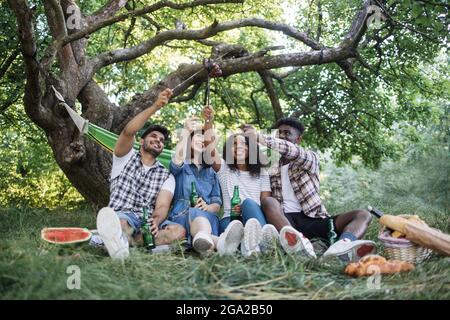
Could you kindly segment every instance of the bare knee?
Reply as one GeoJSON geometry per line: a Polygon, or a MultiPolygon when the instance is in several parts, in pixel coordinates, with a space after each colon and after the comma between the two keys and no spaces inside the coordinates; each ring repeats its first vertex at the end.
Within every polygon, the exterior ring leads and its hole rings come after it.
{"type": "Polygon", "coordinates": [[[274,211],[279,211],[281,214],[280,206],[279,202],[274,198],[272,197],[265,197],[261,202],[261,206],[263,210],[274,211]]]}
{"type": "Polygon", "coordinates": [[[173,225],[168,225],[165,229],[169,235],[169,238],[171,242],[183,239],[186,237],[186,231],[184,227],[180,225],[179,225],[171,224],[173,225]]]}
{"type": "Polygon", "coordinates": [[[368,211],[360,209],[356,211],[355,216],[355,220],[357,220],[364,224],[369,225],[371,222],[372,218],[371,214],[368,211]]]}

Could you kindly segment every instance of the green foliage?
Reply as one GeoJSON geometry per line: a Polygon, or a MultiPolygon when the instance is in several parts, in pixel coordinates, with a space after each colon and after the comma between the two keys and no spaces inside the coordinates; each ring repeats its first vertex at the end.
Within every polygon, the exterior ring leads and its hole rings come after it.
{"type": "MultiPolygon", "coordinates": [[[[414,1],[390,2],[385,5],[389,13],[388,20],[378,27],[370,27],[362,40],[359,51],[361,59],[371,68],[364,67],[360,61],[354,61],[353,73],[361,79],[361,84],[350,81],[341,69],[336,64],[307,67],[285,79],[285,86],[289,95],[282,97],[287,101],[286,113],[299,116],[306,125],[307,129],[305,143],[322,151],[331,150],[333,158],[342,164],[350,161],[354,155],[358,155],[367,166],[376,167],[386,158],[397,159],[404,151],[405,145],[399,144],[396,137],[398,126],[409,124],[416,126],[431,125],[440,116],[437,105],[447,104],[449,99],[448,56],[440,49],[445,48],[447,39],[448,13],[444,5],[424,5],[414,1]]],[[[329,46],[336,46],[346,34],[349,22],[360,5],[360,1],[340,2],[330,1],[320,1],[322,8],[322,16],[320,42],[329,46]]],[[[316,3],[304,10],[304,14],[297,17],[298,29],[309,30],[311,35],[317,36],[319,28],[318,8],[316,3]]]]}
{"type": "Polygon", "coordinates": [[[0,131],[0,206],[7,206],[20,207],[24,206],[50,208],[64,207],[73,208],[83,203],[82,197],[70,183],[56,164],[51,151],[41,130],[36,128],[25,115],[23,111],[14,106],[5,111],[6,118],[14,118],[21,126],[12,125],[1,130],[0,131]]]}
{"type": "Polygon", "coordinates": [[[18,41],[15,36],[16,32],[16,25],[14,16],[5,2],[1,2],[0,5],[0,84],[0,129],[9,122],[13,122],[15,119],[6,119],[2,115],[7,109],[21,98],[24,86],[24,69],[23,64],[20,58],[20,53],[18,41]]]}

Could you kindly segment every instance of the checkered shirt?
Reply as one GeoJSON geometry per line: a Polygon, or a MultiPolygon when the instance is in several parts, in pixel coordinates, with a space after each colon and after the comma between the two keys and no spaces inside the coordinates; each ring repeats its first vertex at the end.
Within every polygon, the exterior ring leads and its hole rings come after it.
{"type": "MultiPolygon", "coordinates": [[[[323,204],[319,195],[319,157],[315,152],[304,149],[288,141],[265,135],[261,135],[264,139],[268,148],[272,149],[280,153],[281,156],[290,160],[288,170],[288,175],[294,192],[305,215],[314,218],[325,218],[329,216],[323,204]]],[[[278,162],[269,169],[271,184],[272,196],[282,204],[283,202],[282,192],[281,171],[280,163],[278,162]]]]}
{"type": "Polygon", "coordinates": [[[142,163],[140,154],[136,153],[129,160],[120,174],[111,181],[110,190],[111,192],[109,206],[117,212],[129,212],[133,213],[140,219],[143,214],[143,208],[147,207],[149,214],[151,215],[155,207],[157,197],[163,184],[168,178],[170,174],[168,170],[158,161],[146,172],[142,163]]]}

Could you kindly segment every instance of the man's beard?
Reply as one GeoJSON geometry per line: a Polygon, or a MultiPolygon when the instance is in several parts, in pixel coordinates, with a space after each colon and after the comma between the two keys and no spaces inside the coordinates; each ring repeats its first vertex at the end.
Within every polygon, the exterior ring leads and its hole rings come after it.
{"type": "Polygon", "coordinates": [[[148,153],[149,153],[156,158],[157,157],[161,154],[162,150],[160,151],[158,151],[154,149],[151,147],[150,146],[150,142],[149,144],[145,144],[144,142],[143,149],[144,151],[148,153]]]}

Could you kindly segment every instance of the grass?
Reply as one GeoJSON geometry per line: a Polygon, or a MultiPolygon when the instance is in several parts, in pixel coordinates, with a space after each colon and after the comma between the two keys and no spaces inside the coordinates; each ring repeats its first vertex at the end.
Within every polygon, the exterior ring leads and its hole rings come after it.
{"type": "MultiPolygon", "coordinates": [[[[112,261],[103,250],[91,247],[86,244],[64,248],[47,244],[40,240],[40,230],[47,226],[76,226],[95,228],[95,214],[89,210],[66,211],[23,208],[0,209],[0,298],[5,299],[332,299],[450,299],[450,258],[436,255],[409,273],[381,277],[380,289],[370,289],[367,278],[350,278],[343,274],[344,265],[338,261],[309,260],[299,257],[290,257],[279,251],[270,256],[263,256],[246,259],[238,256],[222,257],[214,255],[204,260],[192,253],[179,252],[172,254],[150,255],[136,249],[132,249],[130,258],[123,264],[112,261]],[[79,266],[81,274],[81,288],[72,290],[67,289],[68,276],[67,268],[73,265],[79,266]]],[[[374,172],[363,169],[337,168],[328,163],[323,170],[322,193],[328,209],[333,214],[343,212],[370,204],[392,214],[417,213],[431,225],[449,233],[448,178],[445,173],[449,165],[445,162],[444,175],[442,169],[424,175],[427,166],[404,163],[386,164],[379,170],[374,172]]],[[[367,234],[367,238],[377,241],[378,221],[373,221],[367,234]]]]}

